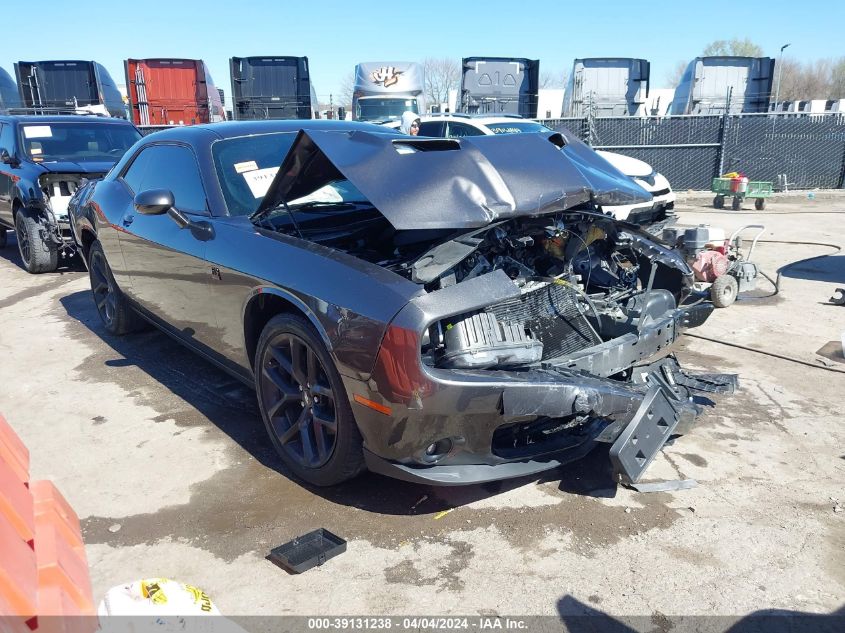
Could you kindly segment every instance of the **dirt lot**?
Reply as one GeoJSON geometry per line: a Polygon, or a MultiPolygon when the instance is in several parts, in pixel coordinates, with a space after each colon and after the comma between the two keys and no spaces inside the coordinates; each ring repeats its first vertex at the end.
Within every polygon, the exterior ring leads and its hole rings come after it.
{"type": "MultiPolygon", "coordinates": [[[[552,614],[592,609],[611,614],[742,614],[769,607],[827,614],[845,603],[845,376],[693,338],[683,338],[677,354],[686,367],[738,372],[743,388],[736,396],[718,397],[693,432],[667,447],[647,472],[650,479],[696,478],[698,488],[671,493],[637,493],[613,484],[606,450],[597,450],[582,462],[533,478],[466,488],[432,488],[369,475],[332,490],[312,490],[290,480],[269,446],[255,408],[253,393],[156,331],[118,339],[104,333],[91,300],[87,275],[81,267],[34,277],[21,270],[13,238],[0,255],[0,409],[31,449],[33,477],[54,479],[82,517],[96,600],[112,585],[147,576],[165,576],[204,587],[225,614],[552,614]],[[349,540],[347,553],[301,576],[289,576],[264,559],[269,549],[316,527],[326,527],[349,540]]],[[[788,269],[777,297],[763,279],[752,296],[716,314],[696,333],[844,369],[845,362],[830,344],[845,330],[845,308],[824,305],[836,286],[845,286],[845,253],[788,269]],[[829,359],[816,355],[828,345],[829,359]]],[[[845,243],[845,198],[772,203],[766,212],[716,213],[691,200],[681,209],[682,224],[708,222],[726,229],[759,220],[768,226],[764,239],[845,243]]],[[[833,250],[809,245],[759,244],[757,261],[772,274],[783,264],[833,250]]]]}

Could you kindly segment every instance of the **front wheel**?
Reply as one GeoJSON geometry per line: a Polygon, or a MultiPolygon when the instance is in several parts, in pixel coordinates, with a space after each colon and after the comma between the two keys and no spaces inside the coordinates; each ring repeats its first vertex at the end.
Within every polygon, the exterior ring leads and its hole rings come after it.
{"type": "Polygon", "coordinates": [[[88,266],[92,293],[98,313],[107,331],[115,335],[121,335],[142,329],[146,326],[145,322],[131,307],[127,299],[116,283],[100,242],[96,241],[90,247],[88,266]]]}
{"type": "Polygon", "coordinates": [[[0,227],[0,248],[5,248],[7,244],[7,231],[4,227],[0,227]]]}
{"type": "Polygon", "coordinates": [[[732,203],[732,210],[737,211],[741,210],[742,200],[740,197],[734,197],[732,203]]]}
{"type": "Polygon", "coordinates": [[[765,198],[757,198],[755,201],[755,209],[758,210],[764,210],[766,205],[766,201],[765,198]]]}
{"type": "Polygon", "coordinates": [[[363,443],[341,379],[325,346],[313,326],[298,315],[282,314],[271,319],[262,332],[257,349],[255,367],[257,397],[263,420],[274,447],[287,467],[302,480],[317,486],[331,486],[352,478],[364,470],[363,443]]]}
{"type": "Polygon", "coordinates": [[[21,209],[16,213],[15,224],[16,234],[20,255],[25,269],[30,273],[35,274],[55,271],[58,267],[58,252],[57,245],[49,239],[45,239],[46,231],[36,213],[27,209],[21,209]]]}
{"type": "Polygon", "coordinates": [[[711,299],[715,307],[720,308],[724,308],[733,304],[736,299],[738,291],[738,284],[736,279],[730,274],[724,274],[715,280],[711,287],[711,299]]]}
{"type": "Polygon", "coordinates": [[[716,195],[713,200],[713,204],[714,208],[719,209],[725,208],[724,207],[724,201],[725,199],[723,195],[716,195]]]}

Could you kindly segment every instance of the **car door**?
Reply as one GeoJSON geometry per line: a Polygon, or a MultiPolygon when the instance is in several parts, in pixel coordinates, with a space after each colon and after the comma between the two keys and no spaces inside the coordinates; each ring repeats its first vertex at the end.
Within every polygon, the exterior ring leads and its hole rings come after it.
{"type": "Polygon", "coordinates": [[[119,223],[119,240],[130,282],[129,296],[136,302],[177,331],[186,340],[207,344],[213,341],[216,324],[209,288],[210,273],[205,258],[207,243],[211,235],[181,227],[167,214],[145,215],[137,211],[133,202],[134,194],[154,189],[165,189],[173,193],[176,208],[192,221],[207,221],[210,216],[204,187],[195,156],[190,146],[175,144],[154,144],[143,148],[121,176],[128,193],[125,208],[119,223]]]}
{"type": "MultiPolygon", "coordinates": [[[[13,183],[17,180],[13,173],[11,165],[0,163],[0,222],[10,227],[13,226],[12,213],[13,183]]],[[[16,151],[14,140],[14,128],[7,122],[0,122],[0,149],[5,149],[9,152],[10,156],[16,156],[16,151]]]]}

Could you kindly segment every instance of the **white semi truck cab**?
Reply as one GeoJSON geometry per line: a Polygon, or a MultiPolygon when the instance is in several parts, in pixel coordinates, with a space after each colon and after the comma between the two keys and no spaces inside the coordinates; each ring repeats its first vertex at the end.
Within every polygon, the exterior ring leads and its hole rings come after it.
{"type": "Polygon", "coordinates": [[[424,75],[422,66],[414,62],[363,62],[356,65],[352,110],[352,118],[359,121],[384,122],[400,119],[403,112],[409,111],[425,114],[424,91],[424,75]]]}

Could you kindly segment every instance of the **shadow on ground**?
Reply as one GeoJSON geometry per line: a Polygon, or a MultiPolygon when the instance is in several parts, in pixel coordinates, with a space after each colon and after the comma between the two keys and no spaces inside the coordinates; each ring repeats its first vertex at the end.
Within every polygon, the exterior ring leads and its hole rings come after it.
{"type": "Polygon", "coordinates": [[[839,254],[819,257],[808,261],[799,261],[782,267],[777,271],[782,277],[839,284],[845,283],[845,255],[839,254]]]}
{"type": "MultiPolygon", "coordinates": [[[[120,368],[136,366],[162,387],[187,403],[262,464],[331,502],[382,514],[407,515],[445,510],[503,493],[533,482],[560,482],[560,490],[577,495],[600,497],[614,497],[616,490],[606,445],[601,445],[582,460],[534,476],[470,486],[440,487],[405,482],[370,473],[332,488],[316,488],[300,482],[288,471],[267,438],[252,390],[159,331],[151,330],[122,337],[111,335],[104,330],[88,291],[79,291],[59,300],[68,315],[105,343],[111,352],[93,354],[80,370],[88,373],[92,380],[115,382],[131,392],[140,386],[121,374],[120,368]],[[424,509],[417,508],[417,503],[423,496],[427,497],[424,509]]],[[[202,419],[192,415],[190,421],[181,421],[176,414],[176,425],[202,423],[202,419]]]]}
{"type": "MultiPolygon", "coordinates": [[[[668,615],[655,611],[647,615],[636,615],[614,616],[595,607],[584,603],[567,594],[557,601],[557,611],[565,630],[571,633],[593,633],[598,631],[616,633],[635,633],[643,631],[685,633],[831,633],[845,630],[845,606],[829,614],[811,613],[785,609],[762,609],[743,616],[678,615],[674,614],[668,615]]],[[[595,604],[602,603],[602,596],[594,595],[588,599],[595,604]]]]}

